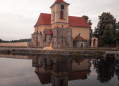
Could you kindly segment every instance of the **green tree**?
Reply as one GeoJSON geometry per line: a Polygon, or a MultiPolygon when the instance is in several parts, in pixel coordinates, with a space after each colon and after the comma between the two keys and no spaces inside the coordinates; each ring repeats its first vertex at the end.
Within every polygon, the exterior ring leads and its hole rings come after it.
{"type": "Polygon", "coordinates": [[[117,26],[116,33],[116,41],[115,39],[116,43],[119,43],[119,22],[117,22],[117,26]]]}
{"type": "Polygon", "coordinates": [[[99,45],[102,44],[100,45],[106,44],[110,44],[114,43],[113,39],[114,40],[116,36],[116,29],[117,25],[116,24],[116,20],[113,16],[112,14],[111,16],[111,14],[107,12],[108,13],[104,12],[100,15],[102,16],[99,16],[99,21],[97,27],[95,29],[94,34],[99,40],[99,45]]]}
{"type": "Polygon", "coordinates": [[[117,28],[119,31],[119,22],[117,22],[117,28]]]}
{"type": "Polygon", "coordinates": [[[94,34],[95,32],[94,36],[95,35],[95,33],[98,38],[103,35],[105,28],[106,30],[107,25],[110,25],[110,27],[112,30],[113,35],[116,35],[116,20],[113,16],[112,14],[111,16],[111,14],[107,12],[108,13],[104,12],[100,15],[102,16],[99,16],[99,21],[97,27],[97,29],[96,27],[94,34]]]}
{"type": "Polygon", "coordinates": [[[94,32],[94,36],[98,38],[99,38],[99,28],[95,27],[94,32]]]}
{"type": "Polygon", "coordinates": [[[85,15],[81,16],[84,17],[86,21],[87,21],[90,26],[92,25],[92,23],[90,19],[89,21],[89,17],[85,15]]]}
{"type": "Polygon", "coordinates": [[[115,39],[115,37],[112,30],[110,25],[106,25],[104,32],[103,30],[103,35],[100,36],[99,41],[99,45],[108,45],[112,44],[115,39]]]}

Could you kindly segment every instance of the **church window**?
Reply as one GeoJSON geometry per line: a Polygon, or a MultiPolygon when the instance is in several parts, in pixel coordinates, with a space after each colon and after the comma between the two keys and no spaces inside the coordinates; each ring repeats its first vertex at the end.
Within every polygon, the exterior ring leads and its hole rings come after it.
{"type": "Polygon", "coordinates": [[[61,5],[61,9],[64,9],[64,5],[61,5]]]}
{"type": "Polygon", "coordinates": [[[65,19],[63,17],[64,13],[62,9],[60,12],[60,19],[65,19]]]}

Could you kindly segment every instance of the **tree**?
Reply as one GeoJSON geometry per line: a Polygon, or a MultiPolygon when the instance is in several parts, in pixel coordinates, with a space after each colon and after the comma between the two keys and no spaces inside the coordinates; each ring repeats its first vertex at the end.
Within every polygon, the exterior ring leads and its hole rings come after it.
{"type": "Polygon", "coordinates": [[[119,31],[119,22],[117,22],[117,28],[119,31]]]}
{"type": "Polygon", "coordinates": [[[108,45],[112,44],[115,39],[115,37],[111,28],[110,25],[106,25],[104,32],[103,30],[103,35],[101,35],[99,39],[101,39],[99,41],[99,45],[108,45]]]}
{"type": "Polygon", "coordinates": [[[84,17],[88,24],[91,26],[92,24],[91,20],[89,20],[89,17],[85,15],[81,16],[84,17]]]}
{"type": "Polygon", "coordinates": [[[119,43],[119,23],[118,21],[116,25],[117,25],[116,33],[116,37],[115,42],[118,43],[119,43]]]}
{"type": "Polygon", "coordinates": [[[119,62],[117,61],[115,65],[115,74],[117,75],[118,81],[119,79],[119,62]]]}
{"type": "MultiPolygon", "coordinates": [[[[111,35],[116,36],[116,27],[118,26],[116,25],[116,19],[113,17],[114,16],[107,12],[107,13],[106,12],[103,12],[101,15],[101,16],[99,16],[99,21],[97,27],[95,28],[94,34],[99,39],[99,44],[102,44],[100,43],[101,42],[103,41],[104,38],[106,38],[106,34],[105,33],[107,33],[106,31],[109,30],[108,32],[110,33],[111,35]],[[110,30],[111,32],[109,32],[110,30]],[[103,35],[105,35],[104,37],[103,35]],[[108,29],[107,28],[108,28],[108,29]]],[[[105,41],[105,44],[108,43],[105,41]]],[[[107,35],[108,37],[109,35],[107,35]]],[[[114,37],[112,37],[112,38],[114,38],[114,37]]],[[[110,39],[108,41],[109,42],[110,39]]],[[[113,42],[111,41],[111,43],[113,42]]],[[[111,37],[111,36],[110,36],[111,37]]],[[[113,40],[113,39],[112,39],[113,40]]]]}
{"type": "Polygon", "coordinates": [[[105,61],[104,59],[100,59],[95,61],[94,66],[96,68],[97,76],[97,80],[98,80],[102,83],[104,83],[110,81],[114,75],[114,71],[115,67],[114,69],[115,65],[115,59],[110,57],[111,58],[106,58],[109,60],[105,61]]]}

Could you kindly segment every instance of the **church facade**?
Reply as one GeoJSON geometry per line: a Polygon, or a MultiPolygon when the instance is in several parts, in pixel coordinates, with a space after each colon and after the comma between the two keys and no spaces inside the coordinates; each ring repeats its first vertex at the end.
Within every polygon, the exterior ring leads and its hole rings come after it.
{"type": "Polygon", "coordinates": [[[41,13],[34,27],[35,29],[34,33],[32,35],[32,41],[29,46],[32,47],[46,47],[53,46],[51,47],[56,48],[60,45],[62,47],[87,47],[89,46],[90,34],[90,26],[85,19],[86,18],[81,17],[69,16],[68,7],[71,4],[64,2],[66,1],[60,0],[56,0],[50,8],[51,8],[51,14],[43,13],[41,13]]]}

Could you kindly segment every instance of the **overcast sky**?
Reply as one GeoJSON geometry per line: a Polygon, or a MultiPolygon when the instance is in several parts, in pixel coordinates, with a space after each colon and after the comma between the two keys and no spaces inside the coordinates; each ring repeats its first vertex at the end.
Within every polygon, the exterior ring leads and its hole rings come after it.
{"type": "MultiPolygon", "coordinates": [[[[38,17],[39,17],[40,13],[50,13],[51,11],[50,6],[56,1],[54,0],[0,0],[0,38],[4,40],[11,40],[20,39],[31,38],[31,35],[34,31],[34,27],[33,27],[37,21],[38,17]]],[[[98,16],[102,14],[104,12],[110,12],[119,22],[119,0],[64,0],[68,3],[70,3],[69,8],[69,15],[72,16],[77,16],[81,17],[81,16],[85,15],[89,16],[89,19],[91,19],[93,24],[92,27],[93,30],[96,27],[99,20],[98,21],[98,16]]]]}

